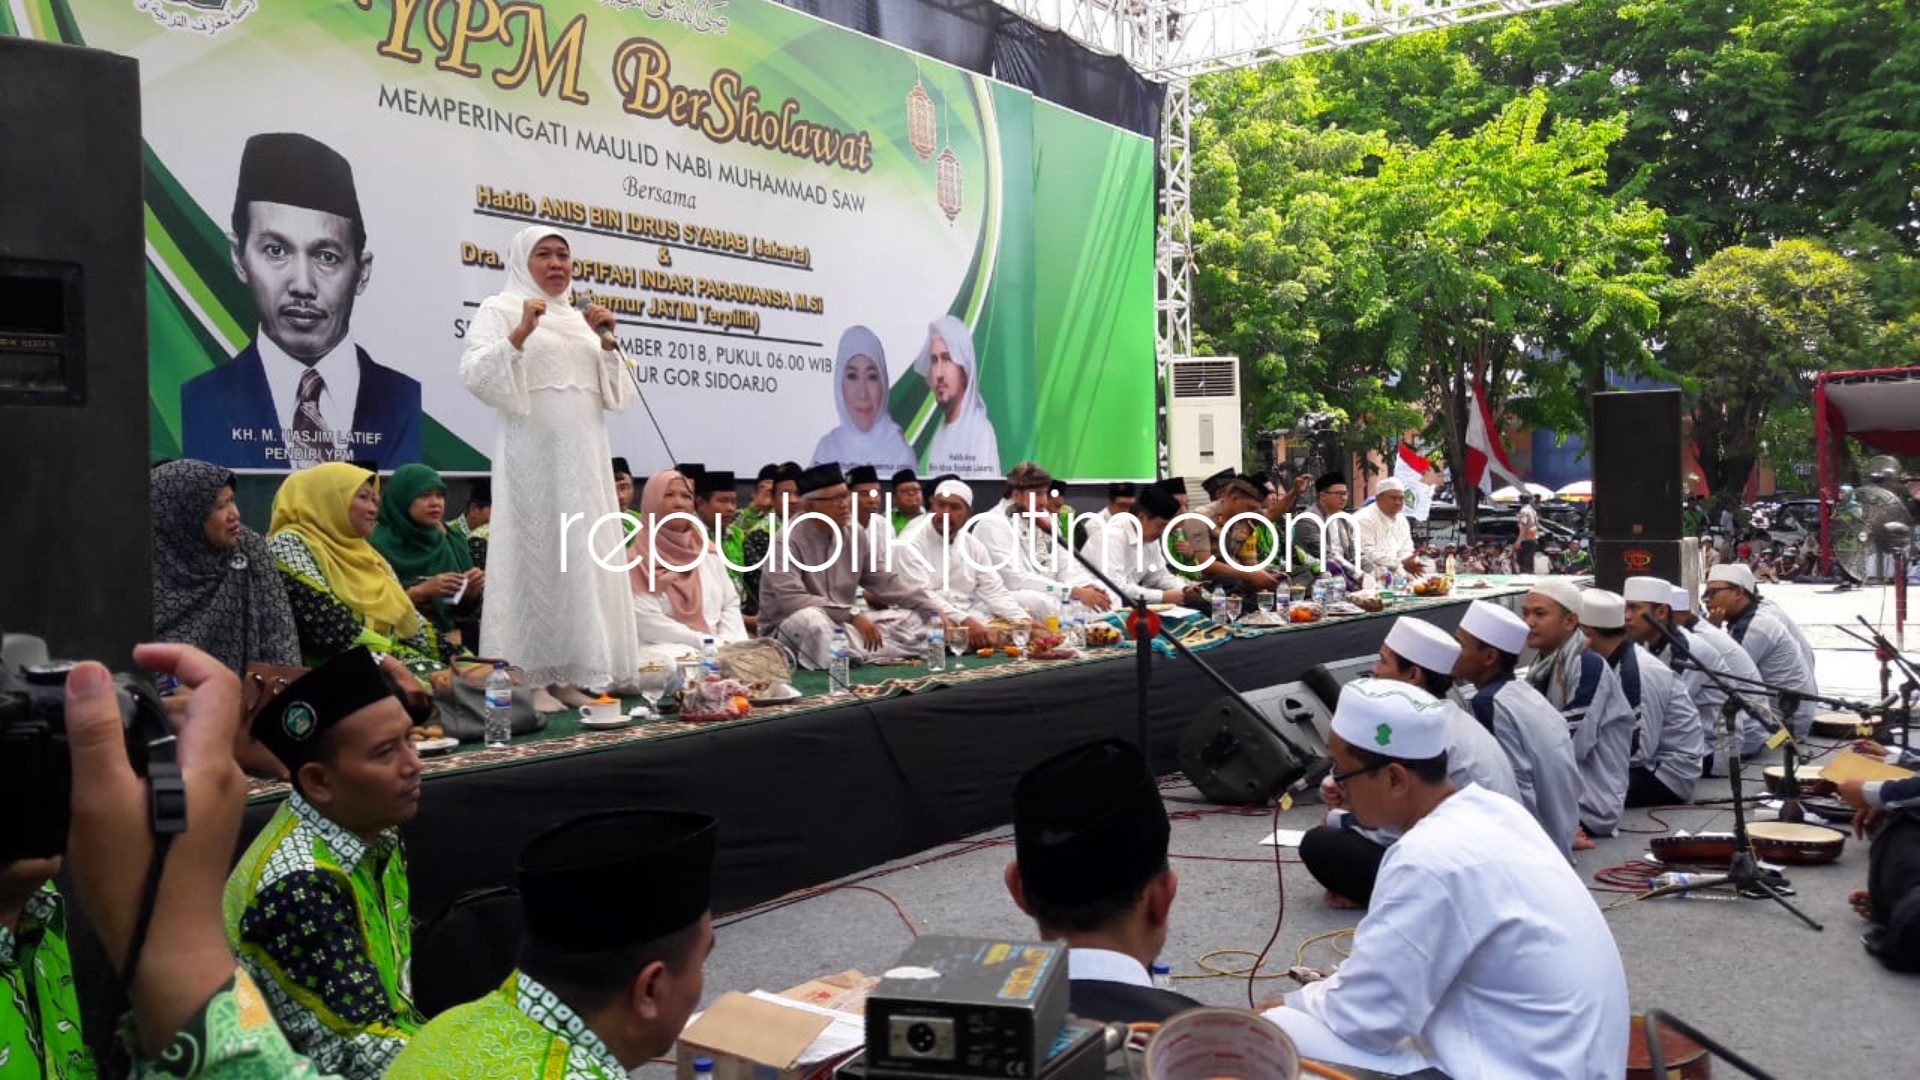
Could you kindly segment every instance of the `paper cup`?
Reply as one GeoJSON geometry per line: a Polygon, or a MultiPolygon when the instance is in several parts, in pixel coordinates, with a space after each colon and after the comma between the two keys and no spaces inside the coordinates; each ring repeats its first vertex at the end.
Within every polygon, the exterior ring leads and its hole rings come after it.
{"type": "Polygon", "coordinates": [[[1144,1058],[1147,1080],[1296,1080],[1300,1075],[1300,1057],[1291,1039],[1279,1026],[1257,1014],[1241,1010],[1207,1007],[1181,1012],[1163,1023],[1149,1042],[1144,1058]]]}

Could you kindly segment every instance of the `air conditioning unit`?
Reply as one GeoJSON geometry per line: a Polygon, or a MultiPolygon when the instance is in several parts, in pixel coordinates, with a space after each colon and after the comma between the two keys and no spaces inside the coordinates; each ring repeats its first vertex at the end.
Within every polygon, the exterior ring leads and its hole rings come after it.
{"type": "Polygon", "coordinates": [[[1167,390],[1169,460],[1173,474],[1188,477],[1196,487],[1199,480],[1224,468],[1242,469],[1242,420],[1238,358],[1229,357],[1173,358],[1169,364],[1169,384],[1167,390]]]}

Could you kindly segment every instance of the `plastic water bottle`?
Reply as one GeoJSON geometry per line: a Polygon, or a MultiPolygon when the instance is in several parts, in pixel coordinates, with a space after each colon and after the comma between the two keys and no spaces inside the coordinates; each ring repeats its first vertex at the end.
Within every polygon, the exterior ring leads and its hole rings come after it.
{"type": "Polygon", "coordinates": [[[1151,967],[1151,976],[1152,984],[1156,989],[1167,990],[1173,990],[1173,984],[1169,965],[1155,963],[1151,967]]]}
{"type": "MultiPolygon", "coordinates": [[[[1650,888],[1655,889],[1671,886],[1699,884],[1707,881],[1717,875],[1680,872],[1664,872],[1652,878],[1650,882],[1650,888]]],[[[1695,896],[1691,891],[1667,894],[1671,898],[1687,899],[1695,896]]]]}
{"type": "Polygon", "coordinates": [[[1445,559],[1445,573],[1448,578],[1453,578],[1457,576],[1458,568],[1457,556],[1449,552],[1445,559]]]}
{"type": "Polygon", "coordinates": [[[932,672],[943,672],[946,667],[946,637],[942,618],[937,616],[929,616],[926,652],[927,671],[932,672]]]}
{"type": "Polygon", "coordinates": [[[1065,639],[1068,646],[1077,650],[1084,650],[1086,646],[1086,609],[1078,600],[1069,596],[1067,607],[1065,639]]]}
{"type": "Polygon", "coordinates": [[[843,696],[850,693],[850,652],[846,629],[837,625],[833,631],[828,675],[830,696],[843,696]]]}
{"type": "Polygon", "coordinates": [[[693,1074],[694,1080],[715,1080],[714,1063],[712,1059],[704,1056],[695,1058],[693,1065],[693,1074]]]}
{"type": "Polygon", "coordinates": [[[1227,626],[1226,597],[1224,589],[1216,584],[1211,596],[1211,619],[1215,626],[1227,626]]]}
{"type": "Polygon", "coordinates": [[[508,746],[511,738],[511,725],[510,714],[513,702],[512,685],[505,661],[496,661],[493,670],[487,677],[484,687],[485,714],[484,725],[484,744],[490,748],[500,748],[508,746]]]}
{"type": "Polygon", "coordinates": [[[710,713],[724,711],[718,685],[723,678],[718,647],[714,637],[703,636],[701,646],[701,685],[697,696],[702,711],[710,713]]]}

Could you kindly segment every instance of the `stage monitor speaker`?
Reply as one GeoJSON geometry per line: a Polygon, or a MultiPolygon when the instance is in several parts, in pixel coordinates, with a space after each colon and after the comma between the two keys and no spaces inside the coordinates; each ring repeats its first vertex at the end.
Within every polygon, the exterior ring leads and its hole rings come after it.
{"type": "Polygon", "coordinates": [[[133,59],[104,52],[0,36],[0,221],[0,460],[10,466],[0,508],[0,630],[43,636],[55,657],[96,658],[122,668],[129,666],[131,645],[152,637],[149,404],[138,67],[133,59]]]}
{"type": "Polygon", "coordinates": [[[1250,712],[1232,697],[1219,698],[1189,724],[1179,740],[1177,754],[1183,773],[1203,797],[1213,802],[1234,805],[1262,804],[1277,795],[1305,773],[1310,762],[1291,751],[1275,732],[1275,720],[1250,712]]]}
{"type": "MultiPolygon", "coordinates": [[[[1592,397],[1593,531],[1595,541],[1640,545],[1653,541],[1678,541],[1682,535],[1683,466],[1681,392],[1676,390],[1600,393],[1592,397]]],[[[1600,588],[1618,591],[1623,578],[1609,576],[1596,559],[1596,579],[1600,588]]]]}
{"type": "Polygon", "coordinates": [[[1593,550],[1594,576],[1598,587],[1618,592],[1628,577],[1644,575],[1659,577],[1671,583],[1680,584],[1683,580],[1682,542],[1678,540],[1627,542],[1603,539],[1595,542],[1593,550]]]}
{"type": "Polygon", "coordinates": [[[1320,698],[1330,713],[1337,707],[1341,689],[1348,683],[1369,675],[1377,660],[1377,656],[1371,655],[1315,665],[1303,674],[1302,679],[1320,698]]]}

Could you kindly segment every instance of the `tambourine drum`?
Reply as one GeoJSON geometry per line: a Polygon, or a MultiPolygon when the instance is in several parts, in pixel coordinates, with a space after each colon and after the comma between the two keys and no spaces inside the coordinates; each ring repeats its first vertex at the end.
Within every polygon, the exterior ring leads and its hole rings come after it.
{"type": "Polygon", "coordinates": [[[1861,737],[1874,737],[1884,725],[1863,721],[1857,714],[1829,713],[1817,717],[1813,720],[1810,732],[1811,737],[1836,740],[1848,740],[1861,737]]]}
{"type": "MultiPolygon", "coordinates": [[[[1795,768],[1795,779],[1799,788],[1800,797],[1833,795],[1836,791],[1835,785],[1823,779],[1821,767],[1817,765],[1800,765],[1795,768]]],[[[1785,797],[1787,789],[1784,766],[1766,766],[1762,773],[1767,791],[1777,797],[1785,797]]]]}
{"type": "Polygon", "coordinates": [[[1711,1057],[1705,1049],[1670,1027],[1662,1027],[1659,1031],[1661,1048],[1666,1069],[1666,1078],[1655,1078],[1647,1045],[1644,1017],[1636,1014],[1632,1017],[1626,1076],[1628,1080],[1711,1080],[1711,1057]]]}
{"type": "Polygon", "coordinates": [[[1779,864],[1810,865],[1830,863],[1838,859],[1844,848],[1846,834],[1823,826],[1784,822],[1761,822],[1748,825],[1748,831],[1753,843],[1756,857],[1763,861],[1779,864]]]}
{"type": "MultiPolygon", "coordinates": [[[[1845,834],[1822,826],[1780,822],[1759,822],[1748,827],[1756,858],[1762,861],[1782,865],[1814,865],[1834,862],[1844,850],[1845,834]]],[[[1650,844],[1653,854],[1665,864],[1725,865],[1731,861],[1734,849],[1734,837],[1727,833],[1706,833],[1683,837],[1655,837],[1650,844]]]]}

